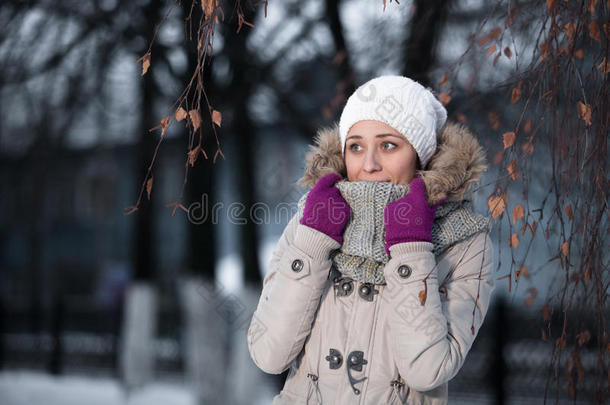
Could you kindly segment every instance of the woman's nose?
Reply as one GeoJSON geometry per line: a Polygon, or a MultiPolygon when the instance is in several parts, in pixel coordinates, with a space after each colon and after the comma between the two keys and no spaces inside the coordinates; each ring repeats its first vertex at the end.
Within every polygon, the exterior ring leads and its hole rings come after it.
{"type": "Polygon", "coordinates": [[[366,154],[364,162],[363,170],[367,172],[373,172],[381,170],[381,166],[379,162],[375,152],[374,151],[370,151],[366,154]]]}

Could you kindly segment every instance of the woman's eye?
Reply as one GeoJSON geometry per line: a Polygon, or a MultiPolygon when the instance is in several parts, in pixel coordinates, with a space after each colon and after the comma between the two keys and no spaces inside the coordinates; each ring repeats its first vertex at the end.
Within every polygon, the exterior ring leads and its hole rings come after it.
{"type": "Polygon", "coordinates": [[[393,143],[389,142],[384,142],[382,145],[383,149],[388,150],[394,149],[397,145],[393,143]]]}
{"type": "Polygon", "coordinates": [[[361,150],[361,146],[357,144],[351,144],[350,146],[350,150],[354,152],[357,152],[361,150]]]}

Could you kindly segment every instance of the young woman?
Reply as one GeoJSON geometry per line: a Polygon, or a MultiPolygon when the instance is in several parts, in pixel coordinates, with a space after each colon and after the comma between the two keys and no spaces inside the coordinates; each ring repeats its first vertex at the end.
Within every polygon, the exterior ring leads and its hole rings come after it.
{"type": "Polygon", "coordinates": [[[448,381],[458,373],[485,317],[494,287],[492,246],[489,236],[490,220],[474,212],[468,192],[472,184],[478,182],[486,167],[484,152],[471,132],[462,126],[446,122],[446,110],[428,89],[403,76],[380,76],[360,86],[346,103],[338,126],[318,132],[317,144],[308,156],[303,182],[313,188],[300,199],[298,212],[287,225],[270,262],[259,302],[248,331],[248,344],[252,358],[259,368],[274,375],[290,369],[284,388],[274,399],[273,404],[446,404],[448,381]]]}

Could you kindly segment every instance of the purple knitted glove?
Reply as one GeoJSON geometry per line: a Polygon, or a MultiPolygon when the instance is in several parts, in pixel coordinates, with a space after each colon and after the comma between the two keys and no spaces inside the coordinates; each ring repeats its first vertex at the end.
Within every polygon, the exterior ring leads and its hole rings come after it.
{"type": "Polygon", "coordinates": [[[319,179],[315,185],[310,191],[306,199],[303,216],[300,220],[300,223],[323,233],[336,240],[339,244],[343,244],[343,231],[347,222],[350,217],[351,209],[338,190],[334,185],[338,181],[342,179],[340,175],[333,173],[329,173],[319,179]]]}
{"type": "Polygon", "coordinates": [[[388,204],[384,210],[385,238],[385,245],[386,253],[390,256],[389,249],[392,245],[405,242],[424,241],[431,242],[431,231],[436,211],[439,205],[445,202],[446,198],[431,207],[429,205],[427,201],[425,185],[423,179],[416,178],[411,181],[409,193],[399,199],[388,204]]]}

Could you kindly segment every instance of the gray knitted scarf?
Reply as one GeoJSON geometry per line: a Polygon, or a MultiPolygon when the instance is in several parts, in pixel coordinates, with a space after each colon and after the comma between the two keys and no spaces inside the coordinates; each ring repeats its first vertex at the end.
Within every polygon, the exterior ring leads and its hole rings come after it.
{"type": "MultiPolygon", "coordinates": [[[[409,185],[396,185],[389,182],[351,181],[341,181],[335,184],[350,207],[352,214],[345,228],[343,236],[344,240],[343,245],[332,256],[333,263],[340,272],[353,279],[365,283],[386,284],[382,269],[390,259],[385,251],[384,237],[385,233],[383,214],[385,207],[388,203],[397,200],[409,192],[409,185]]],[[[471,200],[444,203],[437,209],[432,230],[433,253],[437,257],[454,244],[484,230],[489,231],[491,226],[489,218],[474,212],[471,200]]],[[[306,199],[309,191],[301,197],[298,203],[298,216],[302,217],[306,199]]]]}

